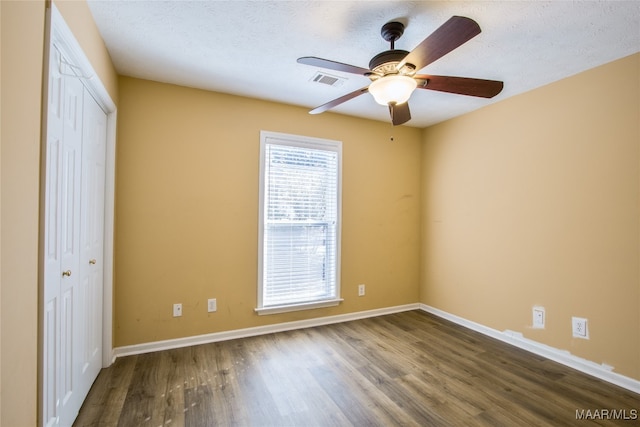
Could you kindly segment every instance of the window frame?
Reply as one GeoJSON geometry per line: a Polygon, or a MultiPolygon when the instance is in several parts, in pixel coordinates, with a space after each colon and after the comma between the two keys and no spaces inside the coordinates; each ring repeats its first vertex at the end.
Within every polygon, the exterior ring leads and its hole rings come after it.
{"type": "Polygon", "coordinates": [[[259,315],[270,314],[334,306],[343,301],[341,297],[341,234],[342,212],[342,141],[266,131],[260,131],[259,199],[258,262],[257,305],[255,310],[259,315]],[[337,160],[336,217],[335,266],[335,294],[332,298],[306,302],[288,303],[290,304],[264,306],[263,291],[265,262],[264,258],[265,218],[266,213],[265,200],[266,147],[270,144],[337,152],[337,160]]]}

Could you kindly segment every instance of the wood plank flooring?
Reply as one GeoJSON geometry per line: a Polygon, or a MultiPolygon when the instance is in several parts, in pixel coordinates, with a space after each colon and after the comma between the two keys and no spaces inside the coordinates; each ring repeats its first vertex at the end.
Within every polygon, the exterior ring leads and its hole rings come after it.
{"type": "Polygon", "coordinates": [[[120,358],[110,367],[101,371],[80,412],[74,426],[189,426],[540,426],[639,425],[640,407],[640,396],[618,387],[420,311],[411,311],[344,323],[120,358]],[[619,411],[627,419],[615,420],[602,416],[602,409],[619,411]],[[596,410],[599,419],[576,419],[577,413],[594,415],[596,410]]]}

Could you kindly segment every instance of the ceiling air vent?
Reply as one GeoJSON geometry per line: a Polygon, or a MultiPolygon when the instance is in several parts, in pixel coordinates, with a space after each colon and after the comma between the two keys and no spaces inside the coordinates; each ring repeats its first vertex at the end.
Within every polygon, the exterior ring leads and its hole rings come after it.
{"type": "Polygon", "coordinates": [[[324,84],[335,87],[339,87],[343,85],[343,84],[347,79],[322,72],[318,72],[312,77],[311,81],[317,83],[324,84]]]}

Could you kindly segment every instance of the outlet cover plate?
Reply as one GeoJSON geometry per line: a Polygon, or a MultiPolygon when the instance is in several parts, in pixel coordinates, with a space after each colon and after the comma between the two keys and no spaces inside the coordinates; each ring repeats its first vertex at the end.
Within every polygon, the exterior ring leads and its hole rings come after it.
{"type": "Polygon", "coordinates": [[[544,329],[545,327],[545,322],[546,318],[545,311],[544,307],[536,306],[534,306],[532,310],[532,325],[534,329],[544,329]]]}
{"type": "Polygon", "coordinates": [[[208,312],[216,312],[217,310],[217,300],[214,298],[210,298],[212,299],[208,299],[208,312]]]}
{"type": "Polygon", "coordinates": [[[572,317],[572,327],[573,337],[584,339],[589,339],[588,322],[587,318],[572,317]]]}
{"type": "Polygon", "coordinates": [[[360,284],[359,286],[358,284],[358,296],[364,296],[365,294],[365,286],[364,284],[360,284]]]}
{"type": "Polygon", "coordinates": [[[173,317],[178,317],[182,316],[182,304],[180,303],[175,303],[177,304],[173,304],[173,317]]]}

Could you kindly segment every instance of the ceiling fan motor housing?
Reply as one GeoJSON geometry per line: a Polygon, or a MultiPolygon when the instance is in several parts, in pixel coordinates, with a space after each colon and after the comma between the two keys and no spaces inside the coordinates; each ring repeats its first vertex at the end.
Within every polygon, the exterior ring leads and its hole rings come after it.
{"type": "Polygon", "coordinates": [[[415,67],[411,64],[405,64],[400,71],[396,68],[397,64],[401,62],[409,53],[408,51],[396,49],[383,51],[372,58],[369,64],[369,68],[373,71],[374,75],[371,77],[375,77],[375,75],[382,76],[389,74],[411,75],[415,73],[415,67]]]}

